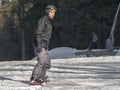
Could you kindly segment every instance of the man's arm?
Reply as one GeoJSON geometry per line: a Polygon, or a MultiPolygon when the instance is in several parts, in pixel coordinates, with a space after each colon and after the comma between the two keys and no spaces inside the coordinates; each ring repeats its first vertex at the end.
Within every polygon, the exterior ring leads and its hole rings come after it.
{"type": "Polygon", "coordinates": [[[38,22],[38,27],[36,31],[36,37],[37,43],[41,42],[42,38],[41,36],[42,36],[43,31],[45,27],[45,21],[42,19],[41,18],[38,22]]]}

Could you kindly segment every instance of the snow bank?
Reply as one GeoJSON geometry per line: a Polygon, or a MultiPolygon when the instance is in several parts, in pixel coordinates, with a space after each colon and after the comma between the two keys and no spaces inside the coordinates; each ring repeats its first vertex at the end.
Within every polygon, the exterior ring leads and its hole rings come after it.
{"type": "Polygon", "coordinates": [[[61,58],[65,59],[63,58],[72,58],[76,56],[73,54],[79,50],[73,48],[67,47],[58,47],[60,48],[55,48],[49,51],[49,55],[51,59],[56,59],[61,58]]]}

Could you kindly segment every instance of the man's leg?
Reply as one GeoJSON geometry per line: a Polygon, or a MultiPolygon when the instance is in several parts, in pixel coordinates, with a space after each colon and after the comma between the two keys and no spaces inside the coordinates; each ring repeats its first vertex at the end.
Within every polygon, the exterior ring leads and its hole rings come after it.
{"type": "Polygon", "coordinates": [[[41,80],[42,82],[42,80],[46,75],[46,62],[48,58],[48,56],[44,48],[42,48],[42,50],[38,53],[37,58],[38,61],[35,67],[34,67],[32,75],[31,80],[33,79],[39,81],[41,80]]]}

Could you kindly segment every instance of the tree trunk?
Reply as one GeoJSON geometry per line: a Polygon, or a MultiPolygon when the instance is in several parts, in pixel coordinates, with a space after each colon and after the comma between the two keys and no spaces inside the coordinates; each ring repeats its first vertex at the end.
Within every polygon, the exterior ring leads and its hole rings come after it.
{"type": "MultiPolygon", "coordinates": [[[[21,43],[22,51],[22,60],[25,60],[26,56],[25,49],[25,41],[24,34],[24,30],[22,30],[23,29],[23,25],[21,25],[21,43]]],[[[21,5],[21,19],[24,15],[23,8],[21,5]]]]}

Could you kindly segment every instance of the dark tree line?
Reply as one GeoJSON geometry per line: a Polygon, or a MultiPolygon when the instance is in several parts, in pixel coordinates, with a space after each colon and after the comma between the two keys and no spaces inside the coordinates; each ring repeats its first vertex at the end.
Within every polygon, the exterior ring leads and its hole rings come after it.
{"type": "MultiPolygon", "coordinates": [[[[50,49],[57,47],[68,46],[66,47],[71,47],[79,49],[86,49],[88,46],[91,40],[92,33],[94,32],[98,35],[99,41],[99,48],[105,48],[105,42],[106,40],[109,36],[110,32],[113,22],[114,18],[119,2],[119,0],[12,0],[12,3],[8,0],[1,0],[0,7],[0,59],[3,60],[30,59],[34,57],[34,47],[33,42],[34,32],[36,28],[38,20],[44,13],[44,9],[47,4],[53,4],[57,6],[57,11],[53,27],[53,31],[50,45],[50,49]]],[[[120,15],[119,13],[114,35],[115,37],[115,47],[119,47],[120,45],[120,36],[119,38],[120,32],[120,15]]]]}

